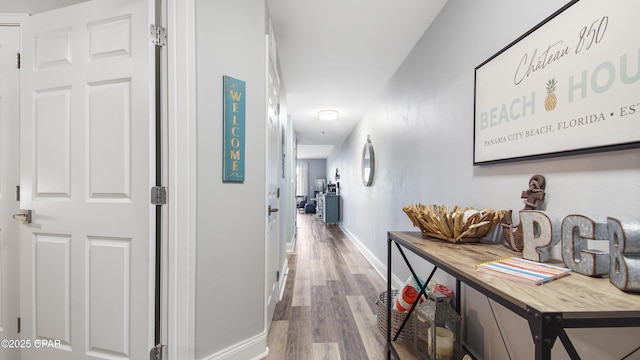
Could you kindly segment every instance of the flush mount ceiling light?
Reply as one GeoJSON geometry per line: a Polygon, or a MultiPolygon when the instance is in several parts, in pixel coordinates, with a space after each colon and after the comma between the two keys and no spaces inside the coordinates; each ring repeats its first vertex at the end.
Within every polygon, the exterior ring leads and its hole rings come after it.
{"type": "Polygon", "coordinates": [[[327,121],[334,120],[338,119],[340,113],[336,110],[320,110],[322,111],[318,111],[317,116],[320,120],[325,120],[327,121]]]}

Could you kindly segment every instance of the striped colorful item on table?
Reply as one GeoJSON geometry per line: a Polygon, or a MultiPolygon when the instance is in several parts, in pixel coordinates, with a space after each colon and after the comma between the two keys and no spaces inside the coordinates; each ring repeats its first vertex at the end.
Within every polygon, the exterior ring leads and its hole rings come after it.
{"type": "Polygon", "coordinates": [[[528,260],[516,257],[515,256],[477,264],[476,268],[479,272],[509,279],[533,285],[540,285],[560,278],[569,275],[571,270],[567,268],[528,260]]]}

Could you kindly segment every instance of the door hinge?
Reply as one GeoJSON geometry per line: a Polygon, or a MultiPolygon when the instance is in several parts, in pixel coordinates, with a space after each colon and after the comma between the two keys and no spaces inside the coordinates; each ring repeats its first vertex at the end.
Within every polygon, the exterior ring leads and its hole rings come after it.
{"type": "Polygon", "coordinates": [[[21,55],[18,51],[16,54],[16,68],[19,69],[21,68],[21,55]]]}
{"type": "Polygon", "coordinates": [[[20,334],[21,332],[21,319],[19,316],[17,319],[17,333],[20,334]]]}
{"type": "Polygon", "coordinates": [[[18,186],[20,185],[16,186],[16,201],[20,201],[20,186],[18,186]]]}
{"type": "Polygon", "coordinates": [[[162,186],[155,186],[151,188],[151,193],[150,198],[152,206],[153,205],[166,205],[167,201],[167,188],[162,186]]]}
{"type": "Polygon", "coordinates": [[[151,24],[150,27],[151,40],[154,45],[161,47],[166,45],[167,40],[166,29],[160,26],[158,26],[151,24]]]}
{"type": "Polygon", "coordinates": [[[152,360],[164,360],[165,358],[166,349],[166,345],[158,344],[157,345],[153,347],[150,351],[150,355],[149,359],[152,360]]]}

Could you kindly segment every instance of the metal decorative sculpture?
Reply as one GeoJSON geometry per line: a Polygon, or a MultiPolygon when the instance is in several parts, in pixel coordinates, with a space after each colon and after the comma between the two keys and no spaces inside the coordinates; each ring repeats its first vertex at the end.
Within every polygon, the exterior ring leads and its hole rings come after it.
{"type": "Polygon", "coordinates": [[[587,276],[601,276],[609,273],[610,269],[610,256],[608,252],[590,248],[589,241],[604,241],[609,242],[609,231],[606,217],[599,217],[576,214],[572,214],[565,217],[562,223],[562,258],[566,266],[570,268],[574,271],[587,276]]]}
{"type": "Polygon", "coordinates": [[[522,257],[525,259],[540,262],[548,262],[550,249],[561,242],[561,223],[560,219],[548,212],[537,210],[520,210],[520,223],[518,228],[522,230],[523,244],[522,257]]]}
{"type": "MultiPolygon", "coordinates": [[[[503,235],[506,241],[506,245],[514,251],[520,251],[524,250],[523,231],[522,226],[513,224],[512,217],[512,212],[510,209],[503,218],[500,225],[503,227],[503,235]]],[[[530,177],[528,189],[522,192],[521,196],[524,200],[525,206],[523,210],[537,210],[537,201],[543,201],[545,196],[545,178],[541,175],[537,174],[530,177]]]]}
{"type": "Polygon", "coordinates": [[[610,246],[610,272],[609,274],[610,282],[619,289],[624,291],[640,293],[640,223],[637,219],[625,217],[608,217],[607,221],[609,234],[610,246]]]}

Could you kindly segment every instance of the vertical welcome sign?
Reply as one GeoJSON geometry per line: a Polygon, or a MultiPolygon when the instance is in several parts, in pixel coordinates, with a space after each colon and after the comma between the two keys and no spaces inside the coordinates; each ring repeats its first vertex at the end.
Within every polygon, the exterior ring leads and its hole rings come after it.
{"type": "Polygon", "coordinates": [[[223,76],[223,86],[224,98],[223,115],[224,121],[223,138],[223,182],[244,182],[245,174],[245,82],[228,76],[223,76]]]}
{"type": "Polygon", "coordinates": [[[640,1],[632,0],[601,1],[597,0],[575,0],[476,68],[475,83],[474,164],[478,164],[609,150],[640,146],[640,23],[638,19],[640,1]]]}

